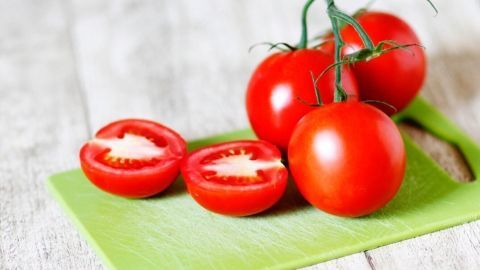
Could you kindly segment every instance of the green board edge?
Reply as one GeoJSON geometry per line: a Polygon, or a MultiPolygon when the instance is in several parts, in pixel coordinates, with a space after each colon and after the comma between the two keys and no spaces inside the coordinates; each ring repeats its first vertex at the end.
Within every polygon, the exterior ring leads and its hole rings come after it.
{"type": "Polygon", "coordinates": [[[46,184],[47,189],[53,196],[60,205],[66,212],[72,221],[74,226],[79,230],[81,236],[83,236],[88,243],[90,247],[92,247],[95,253],[99,256],[101,260],[108,269],[117,269],[114,264],[104,252],[104,251],[99,245],[96,240],[86,228],[79,218],[73,213],[71,209],[66,202],[63,197],[54,186],[54,179],[64,174],[68,174],[76,172],[81,171],[80,169],[75,169],[60,173],[50,176],[46,184]]]}
{"type": "Polygon", "coordinates": [[[399,122],[409,120],[413,121],[419,124],[428,131],[440,138],[458,147],[464,156],[474,176],[474,181],[477,180],[480,175],[480,147],[468,136],[462,131],[452,122],[424,99],[419,97],[414,100],[407,108],[398,115],[394,116],[394,121],[399,122]]]}
{"type": "MultiPolygon", "coordinates": [[[[463,153],[467,162],[472,170],[475,180],[477,180],[480,172],[480,148],[466,135],[451,122],[423,99],[417,98],[408,108],[398,115],[394,116],[394,121],[399,122],[406,120],[412,120],[420,125],[435,135],[445,140],[458,146],[463,153]]],[[[413,231],[394,235],[380,239],[376,239],[356,245],[353,245],[332,257],[325,253],[314,256],[285,263],[268,268],[269,269],[288,269],[298,267],[306,266],[356,253],[366,250],[364,246],[369,246],[371,249],[439,230],[472,221],[480,218],[480,213],[473,213],[469,215],[460,216],[454,216],[436,223],[430,223],[413,231]]],[[[65,174],[78,173],[82,173],[78,168],[70,171],[53,175],[49,179],[46,184],[48,189],[67,212],[75,225],[100,257],[107,267],[111,269],[117,269],[114,264],[104,252],[93,237],[78,218],[71,210],[61,194],[55,188],[52,179],[65,174]]],[[[233,137],[250,138],[256,138],[251,129],[244,129],[209,138],[192,141],[188,145],[189,151],[211,142],[228,141],[233,137]]],[[[422,150],[416,145],[412,141],[407,135],[403,137],[413,147],[420,151],[422,150]]],[[[432,165],[440,168],[442,172],[449,176],[435,161],[431,160],[432,165]]],[[[467,185],[478,185],[478,181],[474,181],[467,185]]]]}

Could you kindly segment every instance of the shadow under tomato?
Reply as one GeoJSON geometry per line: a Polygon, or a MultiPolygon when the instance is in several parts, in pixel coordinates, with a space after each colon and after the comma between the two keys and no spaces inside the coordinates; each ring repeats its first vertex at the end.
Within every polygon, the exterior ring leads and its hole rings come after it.
{"type": "Polygon", "coordinates": [[[246,218],[262,218],[271,216],[275,216],[288,214],[305,209],[305,208],[312,207],[302,196],[299,192],[294,183],[292,179],[289,178],[286,190],[284,194],[280,200],[273,206],[265,211],[248,217],[246,218]]]}
{"type": "MultiPolygon", "coordinates": [[[[294,212],[303,209],[307,207],[311,207],[298,191],[292,179],[289,179],[286,190],[284,194],[280,200],[273,206],[265,211],[252,216],[246,217],[248,218],[265,217],[270,216],[281,215],[294,212]]],[[[145,200],[160,200],[172,198],[179,196],[189,195],[183,179],[180,175],[174,182],[171,186],[164,191],[156,195],[151,197],[145,198],[145,200]]]]}
{"type": "MultiPolygon", "coordinates": [[[[435,162],[409,140],[406,143],[408,165],[404,181],[398,193],[393,200],[380,210],[362,218],[380,218],[383,216],[408,214],[414,211],[421,211],[436,201],[440,201],[450,193],[454,192],[463,185],[455,182],[435,164],[435,162]]],[[[300,212],[313,207],[302,196],[297,189],[292,179],[289,179],[285,193],[279,201],[275,205],[263,212],[245,218],[261,218],[291,214],[296,212],[300,212]]],[[[188,195],[187,190],[183,179],[180,175],[170,187],[163,192],[145,200],[159,200],[188,195]]]]}
{"type": "Polygon", "coordinates": [[[438,202],[445,201],[445,197],[453,193],[462,188],[469,188],[467,183],[462,184],[457,182],[449,175],[445,172],[425,153],[408,138],[405,142],[407,153],[407,164],[406,173],[401,187],[398,193],[385,207],[365,218],[379,218],[391,215],[395,215],[400,218],[403,215],[410,215],[413,213],[425,213],[429,207],[438,203],[438,202]]]}
{"type": "Polygon", "coordinates": [[[145,198],[147,200],[157,200],[171,198],[182,195],[188,194],[185,185],[183,178],[179,175],[174,181],[167,189],[160,193],[151,197],[145,198]]]}

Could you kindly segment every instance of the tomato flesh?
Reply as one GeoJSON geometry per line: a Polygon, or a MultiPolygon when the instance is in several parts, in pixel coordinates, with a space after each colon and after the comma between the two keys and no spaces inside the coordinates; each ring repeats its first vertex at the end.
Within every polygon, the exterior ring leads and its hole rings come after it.
{"type": "Polygon", "coordinates": [[[152,196],[166,189],[177,177],[181,160],[186,154],[186,143],[176,132],[160,124],[151,121],[138,119],[129,119],[113,122],[97,132],[94,138],[85,144],[80,151],[81,167],[88,179],[99,188],[110,193],[125,197],[138,198],[152,196]]]}
{"type": "MultiPolygon", "coordinates": [[[[333,54],[319,49],[303,49],[295,51],[275,53],[265,59],[254,71],[249,82],[246,97],[246,107],[250,123],[258,138],[274,144],[283,151],[287,150],[289,140],[296,124],[303,116],[315,108],[304,103],[314,104],[317,102],[311,73],[317,78],[334,60],[333,54]]],[[[334,69],[332,69],[319,78],[316,85],[324,103],[332,103],[335,85],[335,76],[334,69]]],[[[343,86],[351,99],[358,99],[358,91],[356,82],[352,70],[344,68],[342,72],[343,86]]]]}
{"type": "Polygon", "coordinates": [[[355,217],[369,214],[379,209],[388,203],[396,194],[403,180],[405,171],[406,157],[403,141],[397,127],[388,116],[373,106],[357,102],[341,102],[327,105],[310,112],[298,123],[291,140],[288,151],[289,167],[297,187],[307,201],[318,208],[329,213],[341,216],[355,217]]]}
{"type": "Polygon", "coordinates": [[[263,141],[236,141],[209,146],[192,152],[182,163],[181,170],[188,190],[191,195],[200,205],[209,210],[220,214],[236,216],[243,216],[252,215],[263,211],[274,205],[284,193],[286,187],[288,173],[281,161],[281,154],[275,146],[263,141]]]}

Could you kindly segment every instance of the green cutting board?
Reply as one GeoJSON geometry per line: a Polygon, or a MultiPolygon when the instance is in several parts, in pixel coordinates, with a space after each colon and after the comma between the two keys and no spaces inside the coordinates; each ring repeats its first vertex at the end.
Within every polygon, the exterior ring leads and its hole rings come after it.
{"type": "MultiPolygon", "coordinates": [[[[305,266],[373,248],[480,218],[480,183],[461,184],[453,181],[438,165],[418,148],[408,137],[404,136],[408,159],[407,170],[404,182],[397,196],[383,209],[369,216],[361,218],[343,218],[329,215],[307,204],[291,184],[283,198],[273,209],[255,216],[243,218],[226,217],[206,211],[194,202],[187,193],[180,178],[165,193],[153,198],[136,200],[117,197],[103,192],[94,187],[79,169],[54,175],[47,182],[50,191],[61,204],[91,245],[103,259],[110,269],[287,269],[305,266]]],[[[413,120],[440,137],[456,144],[463,153],[476,179],[480,173],[480,149],[463,133],[423,100],[417,99],[406,111],[396,117],[396,121],[413,120]]],[[[253,134],[249,130],[241,131],[189,143],[190,149],[221,141],[252,138],[253,134]]]]}

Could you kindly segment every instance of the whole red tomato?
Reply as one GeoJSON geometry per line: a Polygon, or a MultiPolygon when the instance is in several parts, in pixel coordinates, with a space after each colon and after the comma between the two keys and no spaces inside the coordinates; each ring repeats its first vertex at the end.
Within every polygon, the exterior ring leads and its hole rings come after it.
{"type": "MultiPolygon", "coordinates": [[[[290,137],[298,120],[315,108],[304,104],[297,99],[299,98],[309,103],[316,103],[316,98],[311,72],[316,76],[320,75],[333,61],[333,55],[318,49],[302,49],[291,52],[284,52],[274,53],[263,61],[254,71],[249,83],[246,96],[246,104],[248,116],[252,127],[258,137],[276,145],[284,152],[287,148],[290,137]]],[[[332,69],[317,81],[317,85],[324,103],[331,103],[333,99],[335,75],[332,69]]],[[[344,88],[349,96],[358,97],[358,90],[353,73],[347,69],[342,72],[344,88]]]]}
{"type": "Polygon", "coordinates": [[[404,146],[399,130],[390,118],[375,107],[354,101],[330,104],[317,109],[304,116],[295,129],[288,148],[288,160],[291,173],[300,192],[311,204],[322,210],[332,214],[351,217],[367,215],[382,207],[390,201],[397,192],[401,184],[405,173],[406,157],[404,146]]]}
{"type": "MultiPolygon", "coordinates": [[[[412,46],[405,49],[397,49],[366,62],[357,63],[351,67],[356,76],[360,91],[360,96],[362,100],[374,100],[386,102],[393,106],[399,111],[408,105],[417,94],[424,82],[426,71],[426,57],[423,48],[416,46],[412,46]]],[[[365,12],[356,18],[370,37],[375,45],[384,40],[392,40],[399,44],[420,44],[419,40],[412,28],[403,20],[391,14],[380,12],[365,12]]],[[[351,53],[365,47],[364,46],[359,36],[351,26],[347,26],[340,32],[346,44],[344,48],[344,53],[351,53]]],[[[394,113],[395,111],[383,105],[377,105],[388,114],[394,113]]],[[[384,48],[392,47],[387,45],[384,48]]]]}

